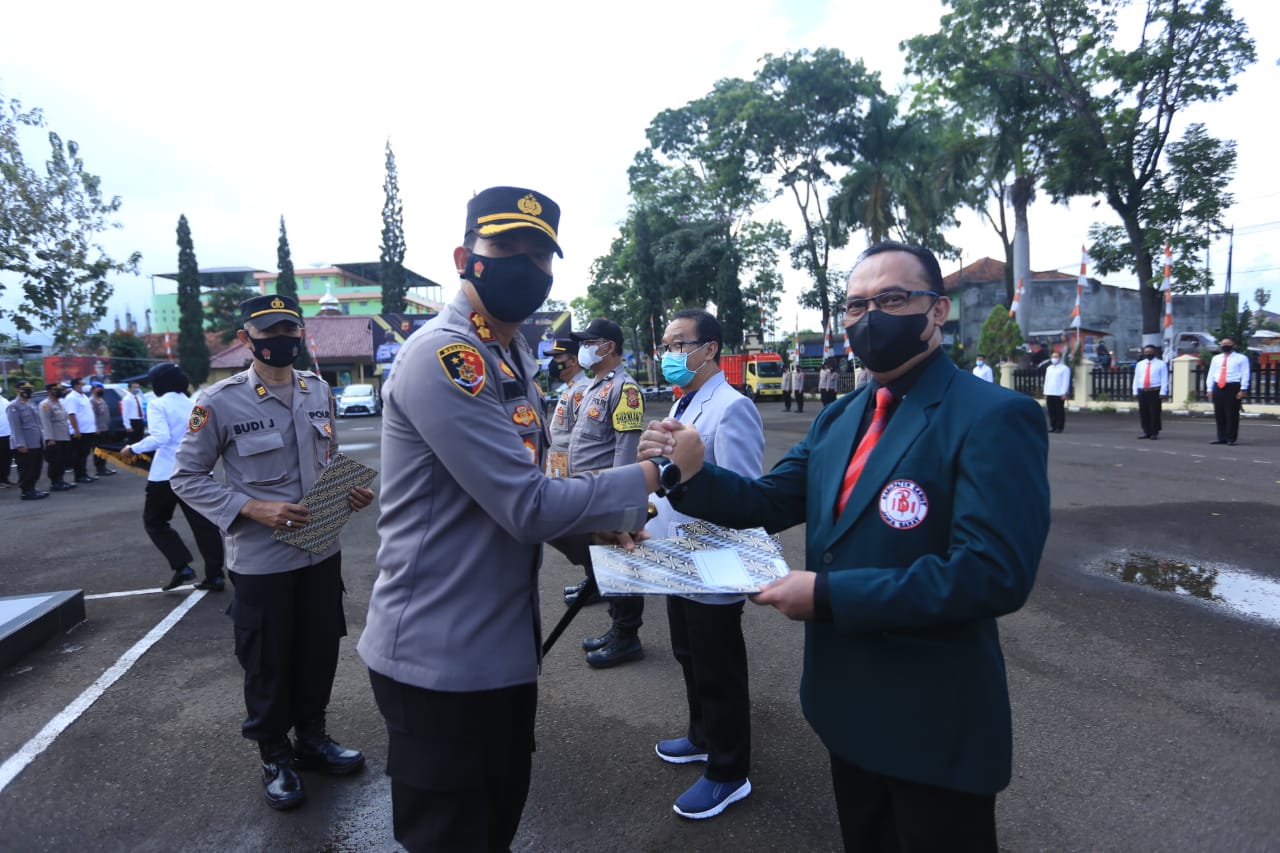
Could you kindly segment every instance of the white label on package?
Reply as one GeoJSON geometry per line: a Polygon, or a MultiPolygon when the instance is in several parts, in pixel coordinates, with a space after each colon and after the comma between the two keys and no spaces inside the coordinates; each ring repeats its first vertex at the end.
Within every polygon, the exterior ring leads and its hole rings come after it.
{"type": "Polygon", "coordinates": [[[709,587],[730,590],[745,590],[753,588],[753,581],[738,553],[732,549],[696,550],[692,555],[702,580],[709,587]]]}

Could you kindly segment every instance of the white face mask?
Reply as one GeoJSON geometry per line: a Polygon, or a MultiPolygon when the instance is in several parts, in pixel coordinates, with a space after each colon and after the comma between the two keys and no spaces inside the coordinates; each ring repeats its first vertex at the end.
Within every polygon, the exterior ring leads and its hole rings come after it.
{"type": "Polygon", "coordinates": [[[581,346],[579,350],[578,357],[579,364],[585,369],[590,369],[602,360],[599,354],[600,345],[592,346],[581,346]]]}
{"type": "Polygon", "coordinates": [[[1061,361],[1061,359],[1056,357],[1051,359],[1051,364],[1056,365],[1058,365],[1061,361]]]}
{"type": "Polygon", "coordinates": [[[976,360],[976,365],[980,367],[984,365],[985,364],[984,360],[980,359],[976,360]]]}

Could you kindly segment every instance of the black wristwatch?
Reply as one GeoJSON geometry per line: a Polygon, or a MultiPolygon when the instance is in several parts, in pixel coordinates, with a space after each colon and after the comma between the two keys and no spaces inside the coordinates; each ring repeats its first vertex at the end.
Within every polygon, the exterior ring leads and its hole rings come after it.
{"type": "Polygon", "coordinates": [[[681,472],[678,466],[666,457],[656,456],[649,459],[657,468],[659,486],[655,493],[659,497],[664,497],[678,486],[681,480],[681,472]]]}

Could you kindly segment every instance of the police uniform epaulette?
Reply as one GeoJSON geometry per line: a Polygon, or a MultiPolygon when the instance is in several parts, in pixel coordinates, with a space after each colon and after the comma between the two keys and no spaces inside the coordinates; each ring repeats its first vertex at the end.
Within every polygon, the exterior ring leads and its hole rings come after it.
{"type": "Polygon", "coordinates": [[[229,386],[243,384],[248,381],[249,372],[246,370],[219,381],[211,386],[203,390],[204,397],[208,397],[214,395],[224,388],[229,386]]]}

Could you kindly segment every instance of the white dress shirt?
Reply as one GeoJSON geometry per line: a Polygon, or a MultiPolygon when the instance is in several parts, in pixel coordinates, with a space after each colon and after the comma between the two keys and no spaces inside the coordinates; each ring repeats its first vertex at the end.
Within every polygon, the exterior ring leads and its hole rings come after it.
{"type": "Polygon", "coordinates": [[[994,376],[992,368],[985,362],[981,364],[976,364],[972,371],[974,375],[988,382],[994,382],[994,376]]]}
{"type": "Polygon", "coordinates": [[[1139,360],[1135,366],[1133,392],[1135,396],[1142,390],[1158,388],[1162,397],[1168,395],[1168,370],[1164,361],[1157,357],[1149,361],[1145,359],[1139,360]],[[1148,368],[1149,366],[1149,385],[1147,385],[1148,368]]]}
{"type": "Polygon", "coordinates": [[[96,417],[92,409],[92,405],[87,396],[80,392],[70,390],[63,402],[64,407],[69,414],[75,414],[78,429],[80,433],[93,434],[97,432],[96,425],[96,417]]]}
{"type": "MultiPolygon", "coordinates": [[[[10,437],[12,432],[7,415],[7,410],[10,403],[3,395],[0,395],[0,438],[10,437]]],[[[0,472],[4,479],[7,479],[9,471],[0,472]]]]}
{"type": "Polygon", "coordinates": [[[1045,371],[1044,388],[1043,392],[1045,396],[1065,396],[1070,388],[1071,368],[1064,362],[1060,361],[1056,365],[1051,362],[1045,371]]]}
{"type": "Polygon", "coordinates": [[[1240,382],[1240,390],[1247,391],[1249,387],[1251,375],[1249,359],[1238,351],[1230,353],[1220,353],[1214,356],[1209,367],[1207,377],[1207,388],[1211,391],[1217,385],[1221,372],[1223,358],[1227,359],[1226,384],[1240,382]]]}
{"type": "Polygon", "coordinates": [[[195,404],[193,399],[178,391],[171,391],[153,400],[148,407],[147,416],[148,435],[140,441],[129,446],[132,451],[138,454],[155,451],[148,477],[149,481],[169,481],[174,467],[176,452],[188,427],[192,410],[195,404]]]}
{"type": "Polygon", "coordinates": [[[145,420],[143,397],[140,391],[136,394],[128,393],[122,395],[120,402],[120,406],[122,417],[127,427],[128,423],[132,420],[145,420]]]}

